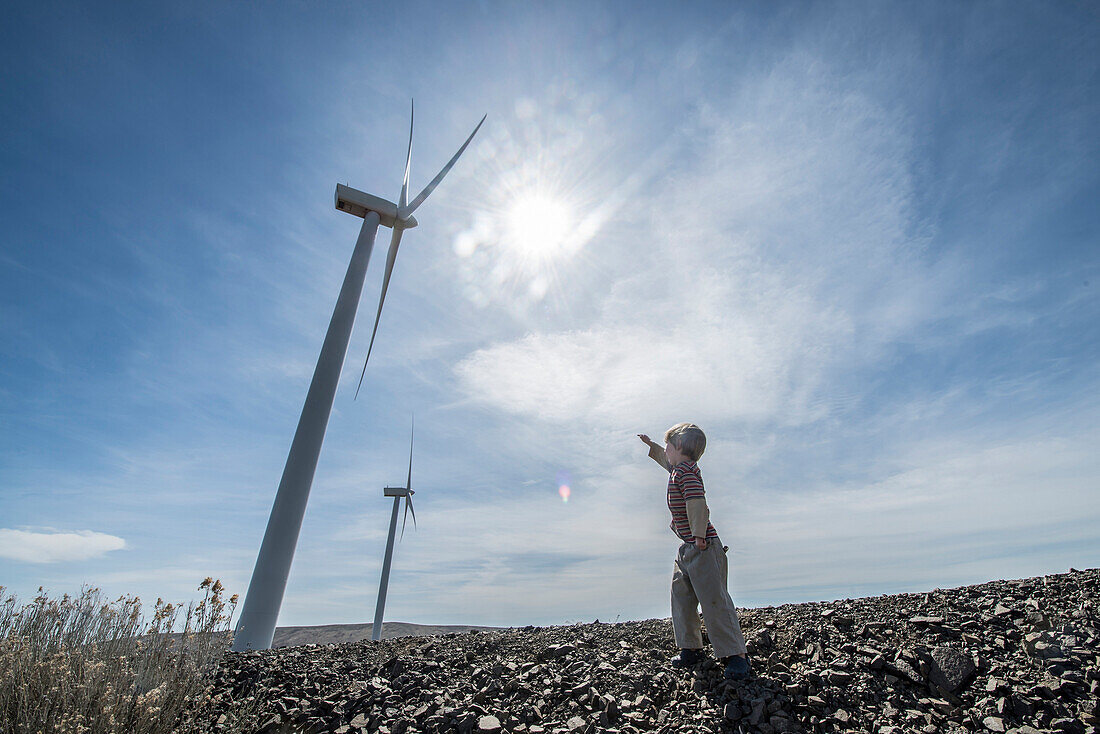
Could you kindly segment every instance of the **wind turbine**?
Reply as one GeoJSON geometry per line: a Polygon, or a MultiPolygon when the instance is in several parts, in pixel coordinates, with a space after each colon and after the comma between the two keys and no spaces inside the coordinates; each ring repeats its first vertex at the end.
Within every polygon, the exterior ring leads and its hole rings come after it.
{"type": "Polygon", "coordinates": [[[388,537],[382,571],[374,621],[372,628],[372,640],[377,641],[381,640],[384,608],[386,599],[396,531],[396,527],[399,505],[402,497],[406,499],[405,513],[402,523],[402,539],[409,512],[412,511],[413,520],[415,529],[416,523],[415,511],[412,506],[412,495],[416,493],[411,489],[411,477],[413,453],[413,429],[410,433],[410,453],[408,475],[405,487],[384,487],[384,496],[394,498],[388,537]]]}
{"type": "Polygon", "coordinates": [[[379,224],[393,229],[375,327],[375,333],[403,230],[418,226],[413,213],[427,198],[450,170],[486,120],[484,115],[463,145],[438,174],[411,203],[407,201],[412,146],[412,119],[407,157],[399,204],[337,183],[335,198],[336,208],[364,219],[331,319],[288,456],[236,629],[233,651],[270,648],[327,424],[360,298],[366,271],[379,224]]]}

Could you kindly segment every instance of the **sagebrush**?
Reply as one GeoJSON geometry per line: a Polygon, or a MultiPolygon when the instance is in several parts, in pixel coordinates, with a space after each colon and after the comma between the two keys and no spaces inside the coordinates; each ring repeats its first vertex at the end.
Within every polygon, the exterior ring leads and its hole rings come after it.
{"type": "Polygon", "coordinates": [[[79,596],[53,599],[41,589],[33,601],[22,606],[0,586],[0,732],[99,734],[120,732],[147,733],[199,731],[206,727],[202,715],[210,702],[212,678],[231,645],[230,625],[238,596],[226,598],[223,584],[208,577],[197,588],[206,594],[200,602],[189,604],[181,621],[181,608],[158,598],[150,620],[142,615],[140,598],[127,595],[106,603],[99,589],[85,587],[79,596]]]}

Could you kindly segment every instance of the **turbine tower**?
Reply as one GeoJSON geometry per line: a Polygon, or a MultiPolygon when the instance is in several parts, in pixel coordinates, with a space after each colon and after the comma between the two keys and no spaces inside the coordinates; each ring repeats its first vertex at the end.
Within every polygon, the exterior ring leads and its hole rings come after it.
{"type": "Polygon", "coordinates": [[[393,229],[375,325],[375,333],[403,230],[418,226],[413,213],[427,198],[450,170],[483,124],[485,115],[459,150],[436,176],[411,203],[407,201],[411,155],[413,121],[411,112],[409,145],[399,204],[338,184],[335,196],[336,208],[364,219],[331,319],[288,456],[236,629],[232,650],[270,649],[317,463],[345,356],[378,226],[383,225],[393,229]]]}
{"type": "Polygon", "coordinates": [[[410,455],[407,481],[405,487],[384,487],[384,496],[394,498],[388,537],[382,570],[379,590],[374,621],[372,628],[372,640],[379,641],[382,633],[383,617],[395,539],[397,519],[400,501],[403,496],[406,500],[405,513],[402,523],[402,539],[409,512],[411,511],[415,528],[416,524],[415,511],[412,506],[412,495],[416,493],[411,489],[411,477],[413,454],[413,430],[410,434],[410,455]]]}

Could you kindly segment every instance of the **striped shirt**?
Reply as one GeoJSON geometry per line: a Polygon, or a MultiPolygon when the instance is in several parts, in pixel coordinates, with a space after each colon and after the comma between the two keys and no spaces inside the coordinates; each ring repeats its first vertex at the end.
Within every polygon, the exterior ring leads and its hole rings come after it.
{"type": "MultiPolygon", "coordinates": [[[[697,462],[685,461],[677,465],[671,470],[667,490],[668,506],[672,514],[670,528],[683,542],[694,542],[687,513],[686,500],[691,499],[705,499],[705,492],[697,462]]],[[[707,540],[717,540],[719,536],[712,524],[708,522],[706,533],[707,540]]]]}

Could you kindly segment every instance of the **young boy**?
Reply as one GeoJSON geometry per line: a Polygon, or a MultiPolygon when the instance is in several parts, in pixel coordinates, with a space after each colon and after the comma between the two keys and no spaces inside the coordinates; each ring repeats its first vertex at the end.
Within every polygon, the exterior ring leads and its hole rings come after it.
{"type": "Polygon", "coordinates": [[[725,663],[725,677],[742,681],[752,674],[735,606],[727,590],[727,557],[718,535],[710,521],[705,492],[697,462],[705,449],[706,435],[694,424],[680,423],[665,431],[663,448],[644,434],[637,435],[650,449],[649,456],[669,472],[667,500],[672,516],[670,527],[682,542],[675,561],[671,592],[672,618],[676,642],[681,651],[671,662],[675,667],[687,667],[701,662],[704,658],[699,612],[700,603],[710,639],[717,657],[725,663]]]}

